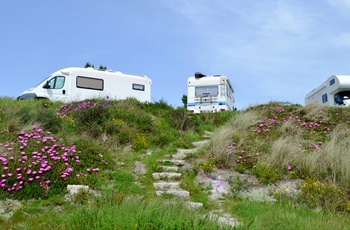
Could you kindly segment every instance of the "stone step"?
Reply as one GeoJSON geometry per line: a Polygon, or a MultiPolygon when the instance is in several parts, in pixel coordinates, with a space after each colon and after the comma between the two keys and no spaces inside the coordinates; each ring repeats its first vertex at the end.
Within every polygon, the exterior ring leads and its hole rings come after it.
{"type": "Polygon", "coordinates": [[[180,184],[180,182],[157,182],[153,183],[153,185],[156,190],[179,190],[181,189],[180,184]]]}
{"type": "Polygon", "coordinates": [[[208,138],[212,137],[213,133],[214,132],[206,131],[205,132],[203,136],[204,138],[208,138]]]}
{"type": "Polygon", "coordinates": [[[184,190],[170,189],[172,190],[167,190],[165,191],[161,190],[157,190],[156,193],[156,195],[161,196],[159,195],[165,194],[169,194],[180,197],[189,197],[190,195],[190,193],[188,191],[184,190]]]}
{"type": "Polygon", "coordinates": [[[177,154],[186,155],[184,154],[192,153],[196,152],[198,149],[199,148],[195,148],[191,149],[179,149],[177,150],[177,154]]]}
{"type": "Polygon", "coordinates": [[[227,226],[234,227],[241,225],[241,223],[237,221],[234,217],[230,216],[232,215],[228,213],[222,213],[222,210],[220,210],[217,212],[214,210],[209,213],[209,219],[213,220],[217,220],[219,224],[219,225],[223,226],[227,226]]]}
{"type": "Polygon", "coordinates": [[[182,159],[186,158],[186,154],[178,154],[180,153],[174,155],[173,154],[172,159],[177,160],[184,160],[182,159]]]}
{"type": "Polygon", "coordinates": [[[161,159],[163,160],[158,160],[159,163],[170,162],[174,165],[177,166],[182,166],[186,163],[185,162],[184,160],[174,159],[161,159]]]}
{"type": "Polygon", "coordinates": [[[203,207],[203,203],[197,202],[188,201],[187,204],[188,207],[191,208],[202,208],[203,207]]]}
{"type": "Polygon", "coordinates": [[[179,179],[181,177],[181,173],[171,172],[161,172],[159,173],[153,173],[152,175],[153,179],[159,179],[157,180],[164,179],[179,179]]]}
{"type": "Polygon", "coordinates": [[[164,171],[169,172],[177,172],[179,168],[178,166],[161,166],[164,171]]]}
{"type": "Polygon", "coordinates": [[[202,147],[210,142],[210,140],[205,140],[201,141],[193,142],[193,143],[197,148],[201,148],[202,147]]]}

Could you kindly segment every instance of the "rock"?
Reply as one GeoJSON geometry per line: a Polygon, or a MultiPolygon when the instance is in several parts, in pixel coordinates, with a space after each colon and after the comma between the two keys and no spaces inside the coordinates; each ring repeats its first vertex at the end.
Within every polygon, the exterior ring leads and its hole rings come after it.
{"type": "Polygon", "coordinates": [[[89,186],[85,185],[67,185],[67,187],[69,195],[74,195],[78,193],[80,191],[84,191],[89,192],[89,186]]]}

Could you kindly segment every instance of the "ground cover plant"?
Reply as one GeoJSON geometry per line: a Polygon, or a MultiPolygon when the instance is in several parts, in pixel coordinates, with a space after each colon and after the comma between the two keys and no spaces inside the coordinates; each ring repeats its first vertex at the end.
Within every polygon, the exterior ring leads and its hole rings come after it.
{"type": "MultiPolygon", "coordinates": [[[[274,191],[277,203],[264,203],[228,196],[221,201],[224,208],[244,224],[236,229],[310,229],[313,225],[320,229],[347,229],[349,204],[348,199],[349,186],[347,165],[349,109],[321,107],[315,105],[304,107],[299,105],[281,106],[277,103],[250,107],[246,110],[212,114],[213,113],[195,115],[187,112],[185,108],[175,108],[162,101],[150,103],[141,103],[133,99],[116,101],[90,100],[65,104],[43,100],[17,101],[10,98],[0,98],[0,207],[5,207],[0,219],[1,229],[198,229],[229,229],[208,218],[209,211],[220,206],[209,200],[211,185],[203,189],[194,182],[198,172],[209,174],[218,169],[232,170],[257,176],[261,183],[274,183],[282,179],[303,179],[300,196],[292,197],[286,191],[274,191]],[[209,146],[189,155],[187,161],[193,163],[194,167],[183,171],[184,176],[181,186],[191,192],[191,200],[204,203],[204,208],[196,211],[191,210],[173,197],[156,196],[152,183],[152,173],[162,171],[157,160],[166,155],[175,153],[178,148],[193,148],[192,142],[203,138],[204,131],[214,132],[209,146]],[[82,191],[69,200],[65,199],[67,184],[86,184],[98,194],[94,195],[82,191]],[[142,162],[148,171],[143,175],[139,175],[134,172],[136,162],[142,162]]],[[[250,184],[244,184],[239,187],[245,189],[250,184]]]]}
{"type": "MultiPolygon", "coordinates": [[[[199,139],[203,131],[200,127],[204,122],[194,115],[188,114],[185,108],[174,108],[163,101],[152,103],[141,103],[133,99],[117,101],[90,100],[65,104],[58,102],[51,102],[46,100],[16,101],[9,98],[0,98],[0,105],[0,197],[9,208],[16,206],[20,207],[9,220],[0,218],[0,223],[4,226],[13,226],[21,219],[19,226],[28,218],[28,226],[34,225],[37,230],[39,224],[31,221],[28,214],[33,215],[36,210],[39,217],[44,210],[51,210],[55,216],[55,205],[68,212],[80,211],[63,199],[68,184],[83,184],[100,191],[108,190],[114,194],[112,198],[118,197],[119,202],[130,196],[143,196],[145,200],[154,198],[153,189],[151,183],[147,178],[140,179],[142,185],[136,183],[136,178],[132,171],[135,161],[142,160],[143,154],[150,149],[155,153],[149,159],[166,154],[163,149],[174,151],[178,148],[188,148],[193,146],[191,142],[199,139]],[[151,191],[149,195],[141,186],[151,191]],[[13,199],[23,201],[14,204],[13,199]]],[[[90,195],[82,192],[70,201],[76,204],[85,205],[92,200],[90,195]]],[[[210,128],[210,123],[205,125],[210,128]]],[[[137,224],[142,227],[142,222],[137,224]]],[[[46,225],[41,222],[40,226],[46,225]]]]}
{"type": "Polygon", "coordinates": [[[315,105],[310,105],[303,107],[299,105],[282,106],[277,103],[270,103],[265,105],[261,105],[248,108],[242,116],[239,115],[230,121],[227,126],[223,127],[214,138],[212,145],[207,157],[215,158],[215,165],[222,168],[230,169],[255,175],[264,184],[275,183],[282,179],[303,179],[302,192],[299,197],[295,197],[295,202],[306,204],[311,208],[323,207],[331,211],[349,211],[350,177],[349,163],[350,108],[330,107],[315,105]]]}

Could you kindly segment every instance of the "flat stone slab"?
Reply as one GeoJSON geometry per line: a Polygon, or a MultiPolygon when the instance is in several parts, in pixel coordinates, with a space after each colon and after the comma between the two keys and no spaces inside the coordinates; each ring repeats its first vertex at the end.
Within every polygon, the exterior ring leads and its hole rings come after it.
{"type": "Polygon", "coordinates": [[[241,225],[241,223],[239,222],[233,217],[228,213],[224,213],[218,212],[220,213],[215,213],[215,211],[212,211],[209,215],[209,219],[213,220],[217,220],[219,225],[223,226],[228,226],[233,227],[241,225]]]}
{"type": "Polygon", "coordinates": [[[169,190],[163,191],[157,190],[156,193],[156,195],[161,196],[163,194],[168,194],[180,197],[189,197],[190,195],[190,193],[188,191],[184,190],[169,190]]]}
{"type": "Polygon", "coordinates": [[[181,189],[180,186],[180,182],[157,182],[153,183],[154,188],[158,190],[170,190],[181,189]]]}
{"type": "Polygon", "coordinates": [[[177,172],[179,168],[178,166],[161,166],[164,171],[169,172],[177,172]]]}
{"type": "Polygon", "coordinates": [[[209,140],[205,140],[201,141],[193,142],[193,144],[199,148],[200,148],[209,143],[211,141],[209,140]]]}
{"type": "Polygon", "coordinates": [[[177,154],[182,154],[183,155],[184,154],[193,153],[197,151],[198,149],[199,148],[194,148],[192,149],[179,149],[177,150],[177,154]]]}
{"type": "Polygon", "coordinates": [[[85,185],[67,185],[67,189],[69,194],[72,195],[76,194],[80,191],[83,191],[88,192],[89,190],[89,186],[85,185]]]}
{"type": "Polygon", "coordinates": [[[177,179],[181,177],[181,173],[171,172],[163,172],[159,173],[153,173],[152,175],[153,179],[177,179]]]}
{"type": "Polygon", "coordinates": [[[202,208],[203,207],[203,203],[197,202],[195,202],[189,201],[187,204],[189,208],[202,208]]]}
{"type": "Polygon", "coordinates": [[[179,154],[172,155],[172,159],[177,160],[183,160],[186,156],[187,155],[183,154],[177,153],[179,154]]]}
{"type": "Polygon", "coordinates": [[[174,165],[178,166],[182,166],[186,163],[185,162],[184,160],[174,159],[165,159],[157,161],[161,163],[164,162],[170,162],[174,165]]]}

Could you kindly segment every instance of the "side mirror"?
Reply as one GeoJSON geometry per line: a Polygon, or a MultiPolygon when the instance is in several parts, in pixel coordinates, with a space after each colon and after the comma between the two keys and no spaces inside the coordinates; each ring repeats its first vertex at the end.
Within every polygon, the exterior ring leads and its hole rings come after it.
{"type": "Polygon", "coordinates": [[[44,84],[43,88],[50,89],[51,87],[50,82],[48,81],[44,84]]]}

